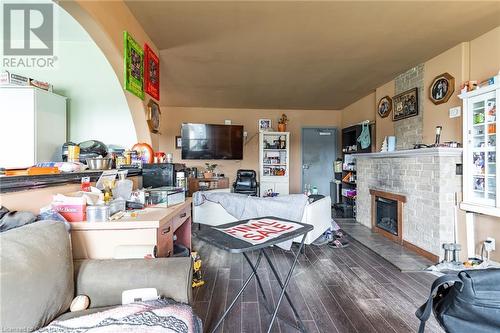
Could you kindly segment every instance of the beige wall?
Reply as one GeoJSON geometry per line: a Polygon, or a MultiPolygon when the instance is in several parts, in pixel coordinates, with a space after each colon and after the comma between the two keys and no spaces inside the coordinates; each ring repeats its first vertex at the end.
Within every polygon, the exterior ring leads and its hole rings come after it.
{"type": "Polygon", "coordinates": [[[435,142],[435,130],[436,126],[442,126],[443,130],[441,136],[441,141],[457,141],[462,142],[462,117],[453,118],[449,118],[449,108],[456,106],[461,106],[462,102],[457,96],[460,90],[460,84],[468,79],[468,71],[463,62],[468,62],[469,43],[462,43],[425,62],[424,69],[424,89],[425,95],[423,101],[423,120],[424,124],[423,129],[423,142],[429,144],[435,142]],[[429,88],[436,76],[445,72],[448,73],[455,78],[455,82],[454,93],[446,103],[435,105],[429,98],[429,88]]]}
{"type": "Polygon", "coordinates": [[[483,80],[489,77],[496,75],[500,69],[500,25],[498,27],[485,34],[475,39],[470,42],[470,80],[483,80]]]}
{"type": "MultiPolygon", "coordinates": [[[[102,50],[115,72],[122,86],[124,86],[123,41],[123,32],[128,31],[139,44],[144,45],[145,41],[158,54],[158,49],[122,0],[108,1],[94,1],[77,0],[73,1],[62,1],[58,3],[63,8],[77,20],[90,35],[95,42],[102,50]]],[[[151,96],[146,94],[144,101],[132,94],[124,90],[124,93],[130,110],[137,134],[137,141],[151,143],[154,149],[158,148],[159,135],[150,133],[146,120],[146,106],[151,96]]]]}
{"type": "Polygon", "coordinates": [[[181,160],[181,151],[174,148],[175,136],[179,136],[182,122],[224,124],[225,119],[231,120],[233,125],[243,125],[245,130],[248,134],[244,149],[244,159],[240,161],[210,161],[218,164],[217,172],[223,173],[230,178],[231,183],[234,179],[237,169],[247,168],[258,171],[258,119],[272,119],[274,129],[282,113],[286,113],[289,119],[287,130],[291,133],[290,138],[291,142],[290,151],[290,193],[301,193],[301,128],[311,126],[341,128],[341,112],[333,110],[277,110],[255,109],[225,109],[170,107],[162,106],[162,133],[159,144],[160,150],[174,153],[174,161],[184,163],[188,166],[204,167],[205,160],[181,160]]]}
{"type": "Polygon", "coordinates": [[[375,92],[373,92],[348,106],[342,110],[342,128],[343,128],[360,123],[362,121],[368,120],[373,121],[375,120],[375,112],[374,114],[375,106],[375,92]]]}

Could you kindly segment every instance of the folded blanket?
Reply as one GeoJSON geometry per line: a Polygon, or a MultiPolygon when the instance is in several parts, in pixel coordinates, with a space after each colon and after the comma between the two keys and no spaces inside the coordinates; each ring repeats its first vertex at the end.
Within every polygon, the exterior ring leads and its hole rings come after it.
{"type": "Polygon", "coordinates": [[[295,194],[284,196],[265,198],[256,197],[240,194],[221,192],[200,191],[194,193],[193,198],[194,205],[198,206],[208,201],[220,204],[227,212],[238,220],[243,220],[261,217],[270,216],[300,222],[302,219],[305,207],[308,201],[307,195],[301,194],[295,194]]]}
{"type": "Polygon", "coordinates": [[[201,321],[194,313],[191,307],[185,304],[177,303],[171,300],[162,299],[159,300],[127,304],[111,309],[96,313],[61,321],[54,321],[44,328],[37,331],[45,333],[66,332],[71,333],[94,332],[138,332],[143,333],[152,332],[201,333],[202,329],[201,321]]]}

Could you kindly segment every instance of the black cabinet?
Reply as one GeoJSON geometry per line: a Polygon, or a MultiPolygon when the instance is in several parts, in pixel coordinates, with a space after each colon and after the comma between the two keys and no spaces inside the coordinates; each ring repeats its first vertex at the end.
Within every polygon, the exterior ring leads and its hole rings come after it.
{"type": "Polygon", "coordinates": [[[358,124],[342,129],[342,146],[343,160],[341,182],[341,202],[335,205],[335,212],[338,217],[349,218],[356,218],[356,183],[357,179],[356,170],[356,154],[373,152],[375,148],[375,128],[374,124],[369,124],[371,143],[369,147],[362,149],[358,139],[360,137],[362,130],[362,125],[358,124]]]}

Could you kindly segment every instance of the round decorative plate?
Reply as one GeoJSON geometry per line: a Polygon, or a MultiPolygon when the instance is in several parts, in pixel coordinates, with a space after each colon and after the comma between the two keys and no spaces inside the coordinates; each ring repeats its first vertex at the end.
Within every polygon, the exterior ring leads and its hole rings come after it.
{"type": "Polygon", "coordinates": [[[384,118],[388,116],[392,110],[392,99],[388,96],[383,96],[385,97],[381,98],[378,104],[377,108],[377,112],[381,118],[384,118]]]}
{"type": "Polygon", "coordinates": [[[161,114],[160,109],[158,104],[152,100],[150,100],[148,104],[147,121],[149,127],[151,132],[155,133],[159,133],[161,122],[161,114]]]}

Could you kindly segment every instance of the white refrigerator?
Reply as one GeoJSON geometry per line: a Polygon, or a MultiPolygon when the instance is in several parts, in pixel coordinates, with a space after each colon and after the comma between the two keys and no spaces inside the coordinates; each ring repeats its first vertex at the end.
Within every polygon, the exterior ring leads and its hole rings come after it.
{"type": "Polygon", "coordinates": [[[25,168],[30,167],[39,162],[62,161],[61,146],[67,141],[67,123],[66,98],[57,94],[33,87],[21,87],[7,86],[0,88],[0,167],[8,169],[25,168]]]}

